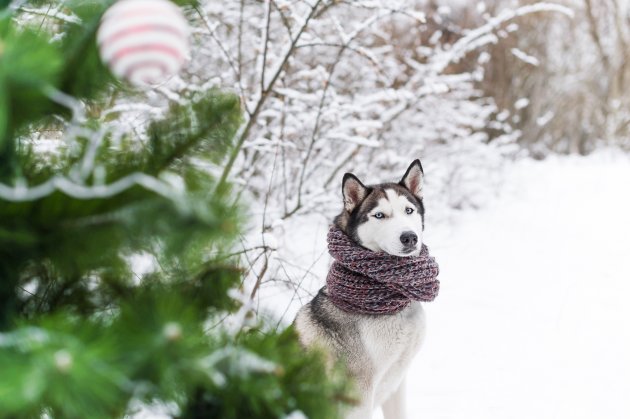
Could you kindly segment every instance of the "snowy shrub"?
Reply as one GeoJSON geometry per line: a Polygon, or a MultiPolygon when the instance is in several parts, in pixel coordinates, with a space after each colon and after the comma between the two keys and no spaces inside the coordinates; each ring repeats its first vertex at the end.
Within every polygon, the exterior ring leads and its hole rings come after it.
{"type": "MultiPolygon", "coordinates": [[[[630,147],[630,103],[628,97],[630,62],[628,58],[630,35],[629,3],[625,1],[563,0],[556,2],[570,9],[570,18],[561,14],[540,14],[525,16],[506,28],[501,41],[488,49],[493,59],[486,64],[486,77],[480,87],[487,95],[493,97],[498,107],[504,111],[512,125],[522,132],[519,142],[531,151],[535,157],[541,158],[553,152],[586,154],[602,146],[630,147]]],[[[533,1],[529,0],[514,0],[508,1],[486,0],[483,14],[488,16],[533,1]]]]}
{"type": "MultiPolygon", "coordinates": [[[[502,165],[518,152],[517,141],[524,135],[509,109],[528,106],[524,97],[510,97],[499,105],[489,90],[493,47],[509,40],[517,60],[534,60],[513,43],[521,34],[515,25],[529,16],[544,16],[554,12],[570,13],[567,8],[548,3],[490,9],[480,3],[471,8],[467,2],[380,0],[290,2],[286,0],[241,2],[204,1],[186,11],[193,26],[193,44],[190,63],[181,75],[149,92],[112,98],[110,107],[99,112],[101,121],[116,116],[122,129],[143,130],[144,121],[164,115],[166,103],[182,103],[195,92],[219,87],[237,92],[246,118],[237,134],[231,154],[222,162],[194,161],[224,180],[231,180],[236,186],[234,194],[249,210],[250,229],[242,242],[252,298],[266,283],[281,280],[294,288],[300,277],[308,276],[317,255],[301,256],[289,238],[303,226],[329,220],[340,208],[340,179],[344,172],[352,171],[367,182],[398,180],[411,160],[421,158],[426,174],[426,194],[432,222],[447,221],[454,210],[480,207],[502,178],[502,165]]],[[[314,235],[313,226],[307,234],[312,245],[326,235],[324,230],[314,235]]]]}
{"type": "MultiPolygon", "coordinates": [[[[237,146],[224,166],[214,168],[220,177],[233,180],[238,186],[235,194],[251,207],[251,233],[242,239],[254,296],[268,281],[285,281],[292,287],[310,271],[314,256],[299,259],[296,248],[281,235],[293,236],[296,227],[316,223],[313,218],[329,220],[340,209],[340,179],[344,172],[352,171],[367,182],[397,180],[412,159],[421,157],[427,174],[427,196],[435,220],[446,219],[452,210],[480,206],[501,178],[501,165],[518,150],[514,145],[521,135],[494,100],[480,89],[489,55],[483,51],[501,41],[500,33],[523,16],[541,12],[566,12],[566,8],[547,3],[503,10],[495,16],[478,17],[481,9],[459,16],[459,11],[467,9],[449,2],[363,0],[348,2],[313,0],[309,2],[272,1],[268,2],[204,2],[189,15],[196,22],[194,58],[179,86],[175,81],[169,88],[189,89],[205,84],[232,88],[240,95],[247,119],[237,135],[237,146]],[[455,21],[460,17],[478,26],[466,30],[455,21]]],[[[317,240],[326,233],[319,230],[317,240]]]]}

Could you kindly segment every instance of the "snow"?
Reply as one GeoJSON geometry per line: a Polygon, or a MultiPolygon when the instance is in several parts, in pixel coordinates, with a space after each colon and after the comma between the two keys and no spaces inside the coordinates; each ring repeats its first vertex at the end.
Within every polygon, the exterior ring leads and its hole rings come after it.
{"type": "Polygon", "coordinates": [[[43,16],[54,18],[66,23],[75,23],[73,24],[81,23],[81,19],[74,15],[67,14],[62,12],[57,8],[52,8],[51,6],[39,8],[32,8],[21,6],[19,8],[21,12],[23,12],[33,16],[24,17],[28,19],[32,17],[43,16]]]}
{"type": "Polygon", "coordinates": [[[630,159],[605,153],[586,158],[552,158],[542,162],[523,161],[511,170],[500,198],[484,210],[467,212],[452,228],[428,225],[426,239],[441,265],[441,294],[434,303],[426,305],[429,330],[425,344],[410,371],[409,408],[412,418],[524,418],[609,419],[630,417],[630,331],[626,324],[630,311],[627,299],[630,294],[630,260],[626,255],[630,247],[629,198],[626,191],[630,173],[630,159]]]}
{"type": "Polygon", "coordinates": [[[514,56],[518,58],[524,62],[533,66],[537,67],[540,65],[540,61],[535,57],[528,54],[516,48],[512,48],[511,51],[514,56]]]}
{"type": "Polygon", "coordinates": [[[199,361],[198,365],[208,378],[217,386],[222,387],[226,385],[230,377],[225,374],[218,365],[229,359],[229,375],[244,377],[254,373],[267,373],[265,374],[277,373],[278,369],[278,365],[264,358],[253,352],[239,347],[229,345],[216,350],[206,357],[199,361]]]}
{"type": "Polygon", "coordinates": [[[519,98],[514,104],[515,109],[521,109],[526,108],[529,104],[530,102],[528,98],[519,98]]]}
{"type": "MultiPolygon", "coordinates": [[[[496,38],[491,33],[505,23],[519,17],[534,13],[545,12],[554,12],[563,14],[568,17],[574,17],[573,9],[554,3],[539,2],[534,4],[522,6],[513,10],[509,9],[505,9],[495,17],[488,19],[487,23],[479,27],[469,31],[454,43],[451,49],[435,57],[433,61],[435,65],[435,70],[440,72],[446,68],[449,64],[458,62],[464,56],[469,52],[483,45],[495,42],[496,38]]],[[[517,58],[524,59],[527,54],[513,48],[512,53],[517,54],[523,54],[517,58]]]]}
{"type": "Polygon", "coordinates": [[[549,111],[542,115],[543,116],[537,118],[536,121],[537,125],[542,127],[546,125],[555,116],[554,112],[550,111],[549,111]]]}
{"type": "Polygon", "coordinates": [[[0,199],[7,201],[18,202],[24,202],[37,200],[49,195],[59,190],[69,196],[79,199],[85,199],[108,198],[123,192],[132,187],[137,185],[170,199],[174,199],[173,196],[178,196],[178,193],[163,182],[153,177],[140,172],[135,172],[107,185],[101,185],[87,186],[83,184],[78,184],[67,178],[59,175],[49,178],[49,180],[34,187],[27,187],[21,183],[12,188],[4,184],[0,184],[0,199]]]}
{"type": "Polygon", "coordinates": [[[287,416],[284,417],[284,419],[308,419],[306,415],[302,412],[298,410],[292,412],[287,416]]]}
{"type": "MultiPolygon", "coordinates": [[[[478,210],[469,208],[448,219],[431,212],[431,202],[426,203],[429,209],[425,241],[440,264],[442,289],[435,302],[426,304],[428,331],[424,345],[409,371],[408,404],[410,418],[467,419],[535,419],[630,418],[630,330],[625,323],[630,316],[630,258],[626,257],[630,246],[630,199],[627,195],[627,183],[630,178],[630,158],[614,152],[601,152],[589,157],[551,157],[541,162],[525,159],[507,168],[503,184],[497,197],[489,193],[484,207],[478,210]]],[[[278,287],[266,289],[261,297],[262,306],[271,307],[285,325],[291,322],[295,312],[323,283],[329,260],[325,250],[325,235],[328,218],[315,214],[298,225],[285,222],[277,235],[281,247],[290,247],[295,255],[286,274],[302,285],[298,292],[278,287]]]]}

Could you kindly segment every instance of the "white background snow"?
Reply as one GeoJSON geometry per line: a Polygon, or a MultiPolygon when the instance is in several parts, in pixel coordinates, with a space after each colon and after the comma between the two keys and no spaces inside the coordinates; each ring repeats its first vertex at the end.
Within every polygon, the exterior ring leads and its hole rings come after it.
{"type": "Polygon", "coordinates": [[[426,343],[411,370],[410,407],[414,418],[523,418],[609,419],[630,417],[630,260],[630,195],[630,160],[609,154],[601,154],[588,158],[551,158],[544,162],[525,161],[516,166],[509,175],[502,196],[483,210],[467,212],[453,227],[428,225],[427,240],[441,265],[441,294],[435,303],[427,304],[429,331],[426,343]]]}
{"type": "MultiPolygon", "coordinates": [[[[630,178],[630,157],[607,150],[588,157],[551,157],[542,162],[525,159],[508,169],[499,195],[488,200],[482,210],[467,209],[448,219],[431,213],[431,202],[426,202],[429,211],[425,239],[441,266],[441,291],[435,302],[425,304],[428,317],[428,331],[425,343],[409,373],[408,402],[410,418],[453,419],[531,418],[542,419],[627,419],[630,415],[630,260],[630,201],[628,185],[630,178]]],[[[311,275],[301,285],[313,292],[323,284],[329,259],[325,247],[326,218],[317,217],[299,226],[285,226],[285,240],[292,242],[297,264],[314,264],[311,275]]],[[[267,289],[262,305],[273,308],[276,316],[284,315],[283,323],[291,322],[296,309],[309,299],[307,294],[296,300],[294,292],[267,289]],[[283,310],[293,297],[289,310],[283,310]]]]}

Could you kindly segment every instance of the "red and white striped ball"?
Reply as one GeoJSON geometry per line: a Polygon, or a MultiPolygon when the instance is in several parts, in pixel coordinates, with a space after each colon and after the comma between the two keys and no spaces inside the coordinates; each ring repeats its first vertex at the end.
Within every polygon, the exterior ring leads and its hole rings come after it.
{"type": "Polygon", "coordinates": [[[107,64],[114,75],[135,85],[144,87],[161,83],[180,71],[188,56],[189,46],[188,42],[189,26],[179,7],[167,0],[118,0],[103,16],[97,34],[97,40],[102,61],[107,64]]]}

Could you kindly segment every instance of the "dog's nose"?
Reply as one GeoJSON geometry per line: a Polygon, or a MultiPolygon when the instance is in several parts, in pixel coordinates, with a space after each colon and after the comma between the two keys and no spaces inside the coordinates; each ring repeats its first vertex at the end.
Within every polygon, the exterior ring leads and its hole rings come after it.
{"type": "Polygon", "coordinates": [[[414,246],[416,245],[418,241],[418,237],[414,232],[408,231],[407,232],[403,232],[400,237],[401,242],[405,247],[409,247],[414,246]]]}

